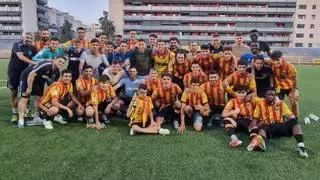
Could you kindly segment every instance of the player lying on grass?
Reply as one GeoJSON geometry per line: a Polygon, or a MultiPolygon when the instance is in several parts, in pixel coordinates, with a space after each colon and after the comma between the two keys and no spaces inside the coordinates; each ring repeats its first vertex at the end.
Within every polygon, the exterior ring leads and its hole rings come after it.
{"type": "Polygon", "coordinates": [[[71,82],[72,76],[72,72],[66,69],[61,71],[61,79],[57,82],[54,83],[47,88],[39,103],[40,112],[40,116],[43,120],[43,123],[46,129],[53,129],[52,123],[51,121],[54,116],[54,120],[62,124],[66,124],[67,122],[63,120],[62,115],[68,115],[69,119],[73,117],[73,113],[72,109],[77,106],[77,112],[78,116],[82,116],[84,112],[84,108],[81,104],[77,99],[73,93],[73,87],[71,82]]]}
{"type": "Polygon", "coordinates": [[[155,123],[152,110],[153,109],[153,105],[152,100],[148,95],[147,97],[147,89],[146,85],[142,84],[141,84],[138,89],[137,95],[134,96],[130,104],[126,114],[129,119],[130,117],[130,121],[129,125],[130,129],[130,134],[131,136],[137,134],[135,133],[153,134],[157,134],[166,135],[170,134],[169,130],[167,129],[160,128],[160,126],[155,123]]]}
{"type": "Polygon", "coordinates": [[[283,101],[276,100],[276,90],[273,88],[268,88],[266,92],[264,101],[258,103],[256,107],[254,112],[253,117],[254,118],[253,123],[259,125],[260,130],[259,131],[259,136],[254,137],[248,147],[249,152],[250,151],[259,149],[266,150],[264,142],[267,138],[284,137],[289,137],[293,136],[296,140],[297,144],[297,151],[300,157],[306,158],[308,157],[303,140],[303,135],[301,127],[298,122],[298,118],[294,116],[287,106],[283,101]]]}
{"type": "Polygon", "coordinates": [[[185,89],[182,95],[181,100],[181,109],[180,113],[181,123],[179,128],[178,129],[178,133],[182,134],[186,131],[185,125],[186,117],[190,120],[192,121],[193,126],[196,131],[200,132],[202,128],[203,124],[203,117],[204,117],[208,116],[210,112],[210,108],[208,102],[207,96],[205,92],[200,88],[200,80],[195,77],[191,79],[191,81],[190,88],[185,89]]]}
{"type": "Polygon", "coordinates": [[[18,127],[23,129],[24,125],[24,117],[26,109],[27,104],[31,94],[32,95],[36,96],[35,105],[35,116],[33,120],[26,123],[29,125],[35,125],[43,123],[41,118],[39,118],[39,110],[38,105],[40,100],[43,95],[44,88],[46,80],[55,81],[59,78],[60,74],[59,68],[60,70],[65,65],[66,59],[62,57],[52,60],[54,61],[44,61],[39,63],[39,64],[27,67],[21,74],[20,83],[20,88],[21,97],[19,103],[19,116],[18,127]]]}
{"type": "Polygon", "coordinates": [[[108,117],[112,112],[113,111],[118,111],[121,107],[120,103],[117,96],[116,95],[114,90],[110,84],[110,80],[108,76],[104,75],[102,75],[99,79],[99,85],[96,86],[92,88],[91,93],[91,100],[86,103],[86,115],[88,119],[86,127],[89,128],[94,128],[101,129],[105,127],[105,126],[104,122],[108,121],[107,115],[108,117]],[[101,114],[101,119],[99,116],[99,111],[101,114]],[[92,119],[94,116],[94,120],[92,119]]]}
{"type": "Polygon", "coordinates": [[[220,79],[218,71],[212,70],[209,74],[209,81],[205,83],[200,86],[203,91],[207,94],[208,99],[210,108],[211,108],[211,113],[208,120],[207,125],[209,127],[211,127],[214,119],[216,120],[215,123],[220,125],[220,126],[224,127],[223,123],[220,119],[222,118],[220,116],[223,110],[226,103],[226,97],[227,91],[229,94],[233,93],[232,89],[230,87],[226,88],[223,84],[222,80],[220,79]]]}
{"type": "MultiPolygon", "coordinates": [[[[83,75],[79,77],[76,81],[77,95],[77,97],[81,104],[85,107],[87,102],[91,100],[91,91],[94,86],[98,85],[98,80],[96,80],[93,76],[93,70],[92,66],[86,65],[85,67],[84,65],[83,72],[82,70],[83,75]]],[[[83,121],[83,116],[78,116],[78,120],[80,121],[83,121]]]]}
{"type": "Polygon", "coordinates": [[[179,112],[175,110],[182,105],[181,104],[179,100],[179,96],[183,93],[180,87],[176,84],[172,82],[172,75],[169,73],[164,73],[162,76],[162,85],[156,88],[151,97],[155,105],[157,112],[155,115],[155,117],[157,125],[161,126],[162,123],[167,122],[171,120],[176,120],[179,112]]]}
{"type": "Polygon", "coordinates": [[[250,139],[257,135],[258,131],[258,127],[253,125],[251,125],[252,117],[253,112],[256,104],[260,101],[263,100],[256,97],[253,97],[247,96],[248,92],[248,89],[244,86],[237,86],[239,87],[235,87],[235,90],[236,98],[229,100],[222,113],[222,117],[224,118],[225,130],[231,138],[229,145],[234,148],[239,146],[243,143],[238,138],[236,134],[238,132],[242,132],[249,133],[250,135],[250,139]]]}

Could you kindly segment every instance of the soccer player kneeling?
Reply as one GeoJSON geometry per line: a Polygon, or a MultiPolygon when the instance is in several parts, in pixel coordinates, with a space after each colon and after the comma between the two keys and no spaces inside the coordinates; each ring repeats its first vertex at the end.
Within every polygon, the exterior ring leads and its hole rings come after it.
{"type": "Polygon", "coordinates": [[[203,117],[204,117],[208,116],[210,112],[210,108],[208,102],[207,96],[205,92],[200,88],[200,80],[197,78],[192,78],[191,81],[191,86],[185,90],[184,91],[181,98],[181,102],[182,102],[180,114],[181,116],[181,123],[179,128],[178,129],[178,133],[182,134],[185,130],[185,116],[186,116],[192,120],[193,126],[196,131],[200,132],[202,128],[203,124],[203,117]]]}
{"type": "Polygon", "coordinates": [[[95,128],[100,129],[104,128],[105,124],[104,124],[107,120],[108,122],[107,115],[109,115],[114,111],[118,111],[121,107],[121,106],[114,90],[110,84],[110,80],[108,76],[104,75],[102,75],[99,79],[99,85],[96,86],[92,88],[91,95],[91,100],[87,102],[86,107],[86,116],[88,117],[87,124],[87,128],[95,128]],[[99,111],[102,112],[101,118],[99,118],[99,111]],[[93,118],[92,120],[93,115],[95,120],[95,125],[93,122],[93,118]]]}
{"type": "Polygon", "coordinates": [[[224,118],[225,128],[225,130],[231,138],[231,140],[229,144],[229,146],[234,148],[240,146],[243,142],[237,138],[236,132],[242,132],[249,133],[250,135],[250,139],[254,138],[257,135],[258,131],[258,127],[252,125],[251,127],[252,116],[255,106],[258,102],[262,100],[256,97],[251,97],[247,95],[248,91],[248,89],[244,86],[239,86],[235,88],[235,90],[236,98],[230,100],[225,107],[222,113],[222,117],[224,118]]]}
{"type": "Polygon", "coordinates": [[[304,145],[303,138],[303,134],[297,118],[292,113],[284,102],[276,99],[276,90],[272,88],[268,88],[265,94],[265,100],[258,103],[255,109],[253,117],[255,122],[259,125],[260,128],[259,133],[260,137],[256,136],[252,141],[248,147],[249,151],[253,150],[259,147],[263,147],[263,141],[258,139],[262,137],[265,141],[266,137],[270,138],[282,136],[289,137],[293,135],[297,142],[297,151],[300,157],[307,158],[308,156],[304,145]]]}
{"type": "Polygon", "coordinates": [[[134,96],[131,102],[127,111],[127,117],[131,119],[130,120],[129,127],[131,128],[130,130],[130,134],[131,136],[138,132],[138,133],[153,134],[157,134],[166,135],[170,134],[169,130],[167,129],[160,128],[160,126],[155,123],[152,112],[153,106],[152,100],[147,94],[148,91],[146,85],[142,84],[140,86],[139,84],[137,95],[134,96]]]}
{"type": "Polygon", "coordinates": [[[61,73],[62,75],[60,80],[54,83],[47,88],[39,103],[40,112],[40,116],[43,120],[43,123],[46,129],[53,129],[51,120],[54,116],[54,120],[62,124],[68,123],[62,119],[64,118],[59,114],[68,114],[69,118],[73,117],[73,113],[72,108],[76,105],[78,106],[77,110],[77,114],[83,114],[84,108],[74,95],[73,92],[73,86],[71,82],[72,76],[72,71],[64,69],[61,73]]]}

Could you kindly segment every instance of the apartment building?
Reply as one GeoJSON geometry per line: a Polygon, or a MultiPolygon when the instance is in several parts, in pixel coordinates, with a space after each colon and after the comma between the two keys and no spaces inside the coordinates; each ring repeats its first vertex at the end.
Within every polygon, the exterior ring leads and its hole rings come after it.
{"type": "Polygon", "coordinates": [[[291,45],[293,47],[320,47],[320,0],[297,0],[296,12],[295,17],[294,32],[293,41],[291,45]]]}
{"type": "Polygon", "coordinates": [[[222,41],[226,43],[230,43],[234,42],[236,32],[246,35],[246,40],[249,40],[248,33],[251,29],[258,29],[261,35],[261,39],[267,42],[272,46],[289,46],[292,40],[292,36],[294,29],[294,15],[296,8],[296,0],[196,0],[173,0],[169,1],[165,0],[109,0],[109,19],[114,22],[116,33],[123,34],[126,39],[131,29],[137,30],[139,37],[147,39],[150,33],[158,33],[162,39],[168,39],[172,36],[177,36],[183,42],[196,41],[200,43],[206,43],[210,41],[212,34],[216,33],[220,34],[222,41]]]}

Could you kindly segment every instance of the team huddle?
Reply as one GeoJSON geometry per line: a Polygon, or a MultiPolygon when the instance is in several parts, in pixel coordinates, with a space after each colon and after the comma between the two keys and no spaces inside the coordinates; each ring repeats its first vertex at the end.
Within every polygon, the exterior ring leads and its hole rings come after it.
{"type": "Polygon", "coordinates": [[[33,33],[25,33],[23,40],[13,45],[11,57],[8,67],[8,87],[11,91],[12,121],[17,121],[19,128],[35,125],[43,125],[47,129],[53,129],[53,121],[62,124],[73,118],[85,123],[86,128],[103,129],[110,121],[110,117],[127,117],[131,136],[137,133],[169,135],[170,131],[161,126],[166,123],[172,125],[180,135],[186,131],[186,125],[192,126],[194,130],[200,132],[205,127],[217,126],[223,128],[230,137],[229,146],[235,148],[241,145],[242,141],[238,138],[238,132],[247,133],[251,143],[246,147],[250,151],[266,151],[266,140],[276,137],[294,137],[297,142],[297,150],[300,157],[308,157],[303,140],[303,133],[298,122],[299,110],[298,103],[297,70],[292,64],[288,63],[280,51],[271,51],[267,43],[258,40],[259,34],[258,30],[251,30],[249,34],[251,42],[245,44],[243,34],[235,34],[235,44],[222,46],[219,35],[214,33],[211,43],[199,45],[195,42],[190,42],[188,50],[182,49],[178,38],[174,37],[170,38],[168,42],[158,39],[158,35],[153,33],[149,35],[148,43],[143,39],[136,39],[137,32],[132,30],[128,41],[122,40],[122,35],[115,35],[113,43],[106,34],[101,33],[96,39],[89,41],[85,40],[85,29],[80,26],[77,30],[77,37],[61,45],[58,38],[51,37],[47,28],[40,31],[41,40],[35,42],[33,33]],[[30,96],[35,96],[33,120],[26,121],[29,112],[30,96]],[[284,101],[285,96],[289,97],[291,108],[287,106],[284,101]]]}

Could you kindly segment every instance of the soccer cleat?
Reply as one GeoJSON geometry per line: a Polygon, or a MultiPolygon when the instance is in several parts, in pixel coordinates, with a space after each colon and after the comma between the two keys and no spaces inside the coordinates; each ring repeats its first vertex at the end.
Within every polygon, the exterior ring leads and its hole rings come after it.
{"type": "Polygon", "coordinates": [[[11,122],[15,122],[18,121],[18,114],[13,114],[11,118],[11,122]]]}
{"type": "Polygon", "coordinates": [[[242,141],[237,139],[234,139],[230,141],[229,145],[230,147],[235,148],[241,145],[242,143],[242,141]]]}
{"type": "Polygon", "coordinates": [[[315,121],[317,122],[319,119],[319,117],[313,114],[309,114],[309,117],[315,121]]]}
{"type": "Polygon", "coordinates": [[[168,129],[160,128],[158,132],[159,134],[165,136],[165,135],[169,135],[170,133],[170,131],[168,129]]]}
{"type": "Polygon", "coordinates": [[[101,120],[107,124],[111,123],[110,122],[110,121],[105,114],[102,114],[101,116],[101,120]]]}
{"type": "Polygon", "coordinates": [[[259,136],[255,136],[252,140],[250,144],[248,145],[247,149],[248,151],[252,151],[260,149],[260,150],[265,151],[266,149],[266,148],[264,140],[262,136],[258,135],[259,136]]]}
{"type": "Polygon", "coordinates": [[[62,116],[58,114],[58,115],[55,116],[53,120],[56,122],[60,123],[61,124],[67,124],[67,121],[64,121],[64,120],[62,116]]]}
{"type": "Polygon", "coordinates": [[[179,127],[179,122],[176,120],[174,120],[173,124],[175,129],[177,130],[179,127]]]}
{"type": "Polygon", "coordinates": [[[310,118],[309,117],[305,117],[304,120],[305,124],[310,124],[311,122],[310,123],[310,118]]]}
{"type": "Polygon", "coordinates": [[[17,127],[20,128],[24,128],[24,120],[19,120],[18,123],[17,127]]]}
{"type": "Polygon", "coordinates": [[[39,117],[35,117],[35,119],[34,117],[32,121],[27,121],[26,124],[28,126],[38,125],[42,125],[43,124],[43,120],[39,117]]]}
{"type": "Polygon", "coordinates": [[[302,147],[298,147],[297,150],[298,153],[300,157],[304,158],[308,158],[308,155],[306,151],[305,147],[301,146],[302,147]]]}
{"type": "Polygon", "coordinates": [[[131,136],[135,135],[135,131],[131,128],[130,131],[130,136],[131,136]]]}
{"type": "Polygon", "coordinates": [[[53,126],[51,121],[43,120],[43,124],[46,130],[47,129],[51,129],[49,130],[53,129],[53,126]]]}

